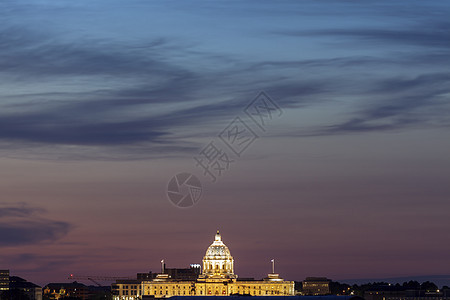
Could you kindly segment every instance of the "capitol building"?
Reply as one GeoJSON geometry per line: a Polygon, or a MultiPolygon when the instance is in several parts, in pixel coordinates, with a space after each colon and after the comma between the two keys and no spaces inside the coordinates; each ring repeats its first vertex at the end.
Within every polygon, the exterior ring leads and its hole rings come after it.
{"type": "Polygon", "coordinates": [[[152,277],[138,280],[121,280],[113,284],[113,288],[114,300],[133,300],[151,297],[160,298],[176,296],[220,296],[241,295],[264,296],[294,296],[294,281],[284,281],[278,274],[272,273],[268,274],[267,278],[259,281],[248,279],[244,280],[240,280],[234,272],[234,260],[229,249],[223,242],[218,230],[213,242],[208,248],[203,259],[203,267],[201,271],[198,265],[198,275],[194,274],[196,278],[174,278],[167,272],[162,271],[162,273],[152,277]]]}

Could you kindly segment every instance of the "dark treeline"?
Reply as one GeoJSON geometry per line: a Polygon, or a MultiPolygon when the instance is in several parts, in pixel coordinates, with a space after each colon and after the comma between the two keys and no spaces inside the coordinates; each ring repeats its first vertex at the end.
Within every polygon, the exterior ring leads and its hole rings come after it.
{"type": "MultiPolygon", "coordinates": [[[[417,281],[411,281],[413,280],[400,284],[391,284],[387,282],[377,282],[369,283],[358,285],[357,284],[351,285],[345,283],[341,283],[333,281],[330,282],[330,294],[335,295],[353,295],[364,296],[365,291],[376,290],[403,291],[410,290],[416,290],[424,292],[436,292],[439,290],[443,290],[450,289],[448,286],[444,286],[440,289],[435,283],[428,281],[421,283],[417,281]]],[[[302,289],[302,282],[296,282],[296,290],[301,291],[302,289]]]]}

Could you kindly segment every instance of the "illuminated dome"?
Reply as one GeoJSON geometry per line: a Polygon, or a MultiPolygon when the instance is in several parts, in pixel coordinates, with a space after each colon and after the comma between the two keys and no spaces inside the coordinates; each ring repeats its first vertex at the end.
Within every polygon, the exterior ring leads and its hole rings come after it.
{"type": "Polygon", "coordinates": [[[227,246],[223,242],[220,235],[219,231],[217,231],[214,242],[209,246],[203,259],[203,275],[208,278],[237,278],[234,274],[234,260],[227,246]]]}
{"type": "Polygon", "coordinates": [[[219,256],[230,257],[231,259],[231,254],[227,246],[223,243],[221,239],[221,234],[220,236],[219,231],[218,230],[214,241],[207,249],[205,257],[212,257],[219,256]]]}

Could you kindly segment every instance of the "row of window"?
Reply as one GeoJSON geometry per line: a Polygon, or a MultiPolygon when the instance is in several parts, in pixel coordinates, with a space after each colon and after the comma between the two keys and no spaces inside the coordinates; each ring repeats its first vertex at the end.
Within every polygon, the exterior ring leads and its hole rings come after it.
{"type": "Polygon", "coordinates": [[[122,295],[138,295],[137,290],[124,290],[123,292],[122,290],[122,295]]]}
{"type": "MultiPolygon", "coordinates": [[[[268,290],[270,288],[266,286],[257,285],[259,286],[242,286],[238,287],[236,288],[240,290],[241,289],[250,289],[254,290],[256,289],[260,290],[264,288],[264,290],[268,290]]],[[[171,288],[172,290],[179,289],[184,289],[184,290],[192,288],[192,285],[178,286],[173,285],[171,288]]],[[[279,290],[281,289],[288,290],[288,286],[284,285],[285,286],[270,286],[271,291],[272,290],[279,290]]],[[[155,286],[152,288],[154,291],[163,289],[167,290],[171,287],[166,285],[167,286],[155,286]]],[[[136,286],[130,286],[130,288],[129,289],[127,285],[122,287],[123,290],[134,289],[138,289],[138,287],[136,286]]],[[[231,290],[233,290],[237,287],[231,287],[231,290]]],[[[149,288],[146,289],[149,290],[149,288]]]]}
{"type": "MultiPolygon", "coordinates": [[[[265,295],[274,295],[281,294],[281,292],[279,291],[259,291],[252,294],[265,295]]],[[[157,292],[153,293],[153,295],[168,295],[173,294],[166,291],[159,291],[159,293],[157,292]]],[[[239,291],[233,292],[233,291],[230,293],[250,293],[246,291],[239,291]]],[[[188,295],[190,294],[185,291],[181,292],[183,293],[179,293],[179,295],[188,295]]],[[[211,290],[209,290],[208,293],[209,295],[213,294],[211,290]]],[[[216,289],[215,293],[216,295],[220,293],[216,289]]],[[[203,295],[203,291],[201,291],[200,290],[199,295],[203,295]]],[[[223,289],[222,294],[226,294],[226,291],[224,290],[223,289]]],[[[132,293],[129,295],[137,295],[136,293],[132,293]]],[[[128,295],[128,293],[124,293],[124,295],[128,295]]]]}
{"type": "MultiPolygon", "coordinates": [[[[217,264],[216,264],[214,269],[231,270],[231,264],[227,263],[221,265],[217,264]]],[[[213,269],[213,265],[210,263],[208,264],[207,264],[205,269],[213,269]]]]}
{"type": "MultiPolygon", "coordinates": [[[[171,286],[173,288],[171,289],[180,288],[186,289],[192,287],[192,284],[189,285],[153,285],[153,289],[163,289],[163,288],[167,289],[171,286]]],[[[237,288],[250,288],[257,289],[255,288],[262,289],[262,287],[267,288],[265,289],[270,288],[266,285],[241,285],[237,288]]],[[[280,285],[274,286],[273,285],[269,287],[272,289],[288,289],[288,285],[286,285],[278,286],[280,285]]],[[[127,285],[122,288],[127,289],[127,285]]],[[[137,287],[130,287],[135,289],[137,287]]]]}
{"type": "MultiPolygon", "coordinates": [[[[136,285],[130,285],[130,289],[136,289],[139,287],[136,285]]],[[[121,288],[125,289],[128,289],[128,285],[125,285],[121,288]]]]}
{"type": "MultiPolygon", "coordinates": [[[[156,287],[158,286],[156,286],[152,287],[156,290],[157,288],[161,289],[164,287],[162,286],[156,287]]],[[[181,288],[182,287],[173,285],[172,288],[172,289],[179,288],[177,287],[181,288]]],[[[182,286],[184,290],[185,289],[191,287],[189,286],[185,285],[187,286],[182,286]]],[[[168,288],[167,284],[166,286],[164,286],[165,289],[169,289],[168,288]]]]}
{"type": "MultiPolygon", "coordinates": [[[[279,294],[281,293],[286,294],[289,290],[287,285],[279,286],[266,286],[258,285],[256,286],[230,286],[229,291],[232,294],[237,293],[242,294],[246,294],[251,293],[255,295],[268,295],[279,294]]],[[[188,295],[192,292],[196,293],[195,292],[190,285],[185,285],[181,286],[177,285],[172,285],[171,291],[169,292],[170,286],[166,285],[160,285],[156,286],[153,286],[153,288],[147,287],[147,293],[155,295],[170,295],[168,294],[188,295]]],[[[141,287],[137,285],[123,285],[121,291],[122,289],[122,295],[138,295],[138,289],[141,287]]],[[[226,294],[226,289],[214,288],[208,287],[207,294],[211,295],[214,290],[214,294],[226,294]]],[[[198,289],[197,287],[197,292],[199,295],[203,295],[203,289],[198,289]]]]}

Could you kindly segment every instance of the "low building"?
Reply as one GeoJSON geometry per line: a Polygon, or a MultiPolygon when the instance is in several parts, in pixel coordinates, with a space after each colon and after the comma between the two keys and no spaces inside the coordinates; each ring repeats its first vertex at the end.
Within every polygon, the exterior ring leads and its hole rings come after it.
{"type": "Polygon", "coordinates": [[[209,246],[203,259],[203,270],[201,271],[199,267],[194,265],[189,269],[180,272],[181,269],[168,269],[150,280],[118,280],[112,287],[114,300],[130,300],[141,299],[146,297],[163,298],[177,296],[220,296],[241,295],[264,296],[294,296],[294,281],[284,281],[278,274],[272,273],[262,280],[238,280],[238,276],[234,272],[234,260],[228,248],[223,242],[219,232],[216,233],[214,242],[209,246]]]}
{"type": "Polygon", "coordinates": [[[46,285],[43,289],[43,294],[51,300],[55,300],[62,299],[66,297],[74,297],[79,298],[83,300],[86,300],[88,296],[88,287],[81,283],[76,282],[69,283],[50,283],[46,285]]]}
{"type": "Polygon", "coordinates": [[[364,298],[367,300],[450,300],[450,290],[438,290],[433,292],[424,290],[412,290],[410,289],[406,290],[401,287],[391,286],[379,286],[364,292],[364,298]]]}
{"type": "Polygon", "coordinates": [[[302,283],[302,295],[318,296],[319,295],[329,295],[330,293],[330,280],[324,277],[307,277],[302,283]]]}
{"type": "Polygon", "coordinates": [[[90,285],[86,288],[88,288],[88,299],[110,299],[111,291],[111,286],[104,286],[98,285],[96,286],[90,285]]]}
{"type": "Polygon", "coordinates": [[[39,286],[24,279],[20,277],[15,276],[11,276],[10,279],[10,290],[19,290],[31,300],[42,300],[42,288],[39,286]]]}

